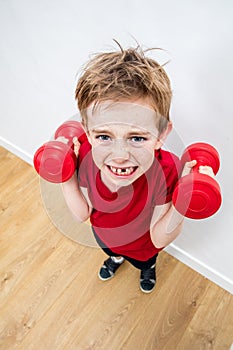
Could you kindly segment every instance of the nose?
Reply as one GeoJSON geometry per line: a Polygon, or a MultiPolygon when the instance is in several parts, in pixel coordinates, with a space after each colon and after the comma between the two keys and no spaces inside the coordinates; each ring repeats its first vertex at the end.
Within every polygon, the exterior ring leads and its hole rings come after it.
{"type": "Polygon", "coordinates": [[[120,164],[129,159],[129,152],[127,143],[123,140],[121,139],[117,139],[119,140],[115,140],[112,150],[111,155],[112,160],[116,161],[115,162],[120,164]]]}

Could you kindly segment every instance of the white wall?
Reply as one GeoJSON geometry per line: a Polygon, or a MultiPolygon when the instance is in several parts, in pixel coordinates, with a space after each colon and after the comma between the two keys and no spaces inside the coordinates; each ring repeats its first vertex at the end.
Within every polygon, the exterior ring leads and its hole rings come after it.
{"type": "Polygon", "coordinates": [[[187,220],[183,233],[167,250],[174,255],[227,290],[233,292],[233,261],[232,257],[233,237],[233,201],[231,159],[233,146],[232,89],[233,76],[232,21],[233,0],[179,0],[175,1],[139,0],[101,0],[97,1],[65,0],[20,0],[0,0],[0,73],[1,144],[30,163],[36,148],[50,138],[58,125],[76,113],[76,108],[74,99],[75,75],[91,54],[115,47],[112,38],[116,38],[123,46],[134,45],[133,37],[146,47],[162,47],[169,52],[157,58],[162,62],[171,59],[167,69],[172,81],[174,93],[172,116],[175,128],[167,146],[180,155],[183,147],[195,141],[211,142],[221,153],[221,169],[217,177],[222,187],[223,203],[219,212],[211,218],[199,221],[187,220]]]}

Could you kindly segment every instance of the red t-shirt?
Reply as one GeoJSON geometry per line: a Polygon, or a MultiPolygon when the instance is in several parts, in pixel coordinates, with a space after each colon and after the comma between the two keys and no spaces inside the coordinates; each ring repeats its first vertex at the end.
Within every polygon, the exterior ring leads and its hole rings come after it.
{"type": "Polygon", "coordinates": [[[130,185],[121,188],[116,192],[111,192],[101,180],[100,171],[95,164],[92,157],[91,146],[87,140],[83,140],[79,151],[78,172],[79,185],[87,189],[93,208],[90,218],[91,223],[97,235],[103,243],[115,253],[119,255],[124,255],[145,262],[161,250],[155,247],[152,242],[150,236],[150,224],[155,205],[161,205],[171,201],[174,188],[180,173],[180,162],[177,156],[167,151],[161,150],[155,152],[154,162],[147,172],[141,176],[130,185]]]}

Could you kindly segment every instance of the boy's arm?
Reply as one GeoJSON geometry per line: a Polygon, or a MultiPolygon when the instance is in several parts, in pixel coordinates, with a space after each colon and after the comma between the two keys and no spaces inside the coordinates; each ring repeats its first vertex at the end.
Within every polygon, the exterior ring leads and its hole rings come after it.
{"type": "MultiPolygon", "coordinates": [[[[171,202],[170,202],[163,205],[155,207],[154,212],[152,217],[150,231],[151,239],[156,248],[161,248],[166,246],[170,244],[180,233],[182,229],[184,218],[184,216],[179,213],[175,208],[171,202]]],[[[182,177],[190,173],[192,167],[196,166],[196,161],[195,160],[186,163],[182,172],[182,177]]],[[[213,169],[207,166],[206,166],[202,166],[199,168],[199,172],[214,177],[213,169]]]]}
{"type": "MultiPolygon", "coordinates": [[[[71,212],[75,218],[78,222],[83,222],[87,220],[90,216],[92,209],[90,202],[84,196],[88,197],[86,191],[79,186],[77,177],[76,172],[75,172],[73,176],[67,181],[62,184],[63,194],[66,202],[71,212]]],[[[77,157],[78,157],[80,146],[80,144],[77,137],[73,138],[74,147],[74,151],[77,157]]]]}
{"type": "Polygon", "coordinates": [[[182,225],[184,220],[184,216],[177,212],[175,208],[172,204],[172,201],[163,205],[155,207],[151,222],[151,226],[150,231],[151,239],[156,248],[160,248],[164,247],[168,245],[178,236],[182,229],[182,225]]]}
{"type": "Polygon", "coordinates": [[[79,188],[76,172],[72,177],[72,178],[62,184],[63,194],[66,202],[70,210],[78,222],[83,222],[87,220],[90,216],[92,209],[90,205],[88,203],[82,192],[80,186],[79,188]]]}

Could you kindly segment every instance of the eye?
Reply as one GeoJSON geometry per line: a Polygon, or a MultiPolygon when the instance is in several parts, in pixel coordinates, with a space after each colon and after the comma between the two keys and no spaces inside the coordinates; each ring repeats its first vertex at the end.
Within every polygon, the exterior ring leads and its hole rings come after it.
{"type": "Polygon", "coordinates": [[[132,136],[130,140],[135,143],[141,143],[147,140],[145,137],[139,136],[132,136]]]}
{"type": "Polygon", "coordinates": [[[96,139],[102,142],[110,141],[111,140],[110,136],[106,135],[102,134],[104,135],[100,135],[96,136],[96,139]]]}

